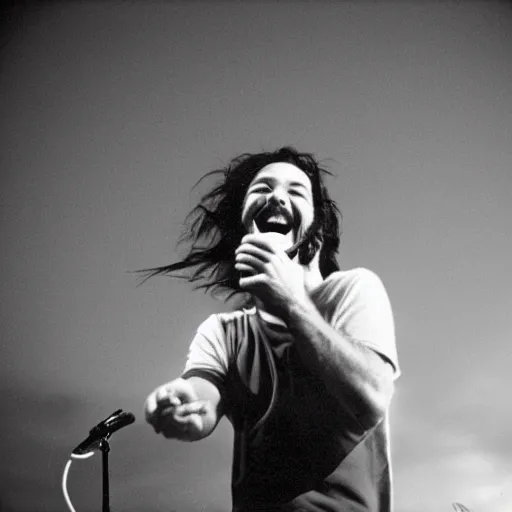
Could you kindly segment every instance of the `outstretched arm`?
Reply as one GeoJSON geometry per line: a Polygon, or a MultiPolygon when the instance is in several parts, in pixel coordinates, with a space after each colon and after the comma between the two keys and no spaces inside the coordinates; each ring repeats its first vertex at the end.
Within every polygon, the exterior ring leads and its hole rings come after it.
{"type": "Polygon", "coordinates": [[[145,406],[145,413],[146,419],[153,427],[156,433],[160,433],[167,438],[185,441],[196,441],[204,438],[211,434],[222,417],[222,403],[221,396],[216,386],[206,380],[199,377],[192,377],[186,380],[180,378],[158,387],[148,396],[145,406]]]}

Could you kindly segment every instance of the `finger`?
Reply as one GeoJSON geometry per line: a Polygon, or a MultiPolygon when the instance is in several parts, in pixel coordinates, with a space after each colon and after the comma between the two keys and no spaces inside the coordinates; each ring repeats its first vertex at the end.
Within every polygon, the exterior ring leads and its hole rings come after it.
{"type": "Polygon", "coordinates": [[[254,234],[248,234],[243,237],[240,244],[251,244],[273,254],[274,250],[272,246],[264,235],[260,233],[256,233],[254,234]]]}
{"type": "Polygon", "coordinates": [[[188,417],[189,419],[187,425],[187,430],[185,431],[191,430],[202,431],[203,427],[203,418],[198,414],[193,414],[188,417]]]}
{"type": "Polygon", "coordinates": [[[158,403],[169,398],[170,392],[165,386],[161,386],[156,390],[155,394],[156,396],[156,402],[158,403]]]}
{"type": "Polygon", "coordinates": [[[169,429],[173,424],[179,428],[181,428],[188,420],[187,418],[193,413],[198,413],[204,409],[204,403],[200,402],[195,402],[192,404],[185,404],[177,406],[165,406],[160,408],[154,416],[154,420],[152,424],[156,432],[159,433],[165,429],[169,429]],[[190,414],[186,412],[190,410],[190,414]],[[188,406],[193,405],[193,408],[188,406]]]}
{"type": "Polygon", "coordinates": [[[203,415],[207,413],[207,406],[206,402],[202,401],[197,401],[190,403],[186,404],[176,407],[175,414],[177,418],[184,418],[192,414],[196,414],[203,415]]]}
{"type": "Polygon", "coordinates": [[[177,406],[181,404],[182,403],[180,399],[176,396],[172,395],[173,396],[169,396],[169,401],[172,406],[177,406]]]}
{"type": "Polygon", "coordinates": [[[173,389],[166,386],[162,386],[156,390],[156,399],[157,407],[159,408],[163,406],[174,405],[180,405],[181,401],[175,394],[173,389]]]}
{"type": "Polygon", "coordinates": [[[182,404],[181,400],[177,397],[173,395],[168,395],[158,400],[157,405],[157,409],[161,410],[159,409],[170,407],[174,407],[182,404]]]}
{"type": "Polygon", "coordinates": [[[239,286],[244,289],[249,289],[257,287],[266,282],[267,276],[263,274],[258,274],[240,278],[239,282],[239,286]]]}
{"type": "Polygon", "coordinates": [[[202,429],[203,423],[202,415],[194,413],[182,418],[175,417],[175,428],[180,432],[186,432],[192,429],[202,429]]]}
{"type": "Polygon", "coordinates": [[[266,250],[254,244],[250,243],[242,243],[235,251],[236,257],[240,254],[248,254],[259,259],[264,262],[268,262],[274,253],[274,252],[270,250],[266,250]]]}
{"type": "Polygon", "coordinates": [[[189,403],[183,404],[176,407],[169,407],[162,410],[159,420],[158,428],[162,429],[167,424],[172,423],[181,426],[187,423],[192,416],[197,415],[205,415],[207,412],[207,401],[196,401],[189,403]]]}
{"type": "Polygon", "coordinates": [[[258,258],[246,253],[240,253],[236,255],[236,263],[240,263],[245,264],[251,266],[256,269],[262,271],[268,263],[258,258]]]}
{"type": "Polygon", "coordinates": [[[236,263],[234,268],[242,274],[245,274],[254,275],[260,272],[252,267],[252,266],[241,263],[236,263]]]}

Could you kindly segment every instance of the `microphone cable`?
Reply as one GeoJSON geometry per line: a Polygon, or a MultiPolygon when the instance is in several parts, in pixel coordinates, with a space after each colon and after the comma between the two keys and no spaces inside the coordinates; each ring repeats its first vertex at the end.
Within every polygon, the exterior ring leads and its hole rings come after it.
{"type": "Polygon", "coordinates": [[[72,453],[70,457],[65,466],[62,478],[62,490],[65,500],[70,512],[76,512],[76,511],[71,501],[67,488],[67,481],[69,472],[73,459],[85,460],[93,456],[95,451],[92,451],[81,455],[72,453]]]}

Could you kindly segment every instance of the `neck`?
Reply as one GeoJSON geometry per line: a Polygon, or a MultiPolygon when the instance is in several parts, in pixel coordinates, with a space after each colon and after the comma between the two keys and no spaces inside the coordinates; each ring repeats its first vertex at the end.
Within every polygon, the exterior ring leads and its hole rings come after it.
{"type": "Polygon", "coordinates": [[[313,289],[314,289],[324,280],[320,271],[319,265],[319,261],[320,251],[317,251],[313,259],[309,265],[303,266],[304,270],[304,280],[306,289],[309,295],[310,295],[313,289]]]}

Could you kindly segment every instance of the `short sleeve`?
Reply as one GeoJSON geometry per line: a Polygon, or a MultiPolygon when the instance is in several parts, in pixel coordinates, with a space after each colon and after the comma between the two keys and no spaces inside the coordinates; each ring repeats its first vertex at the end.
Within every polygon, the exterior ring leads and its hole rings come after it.
{"type": "Polygon", "coordinates": [[[395,337],[394,319],[389,298],[381,279],[372,271],[363,268],[359,268],[342,274],[342,277],[335,283],[332,291],[336,296],[337,304],[334,311],[333,326],[345,335],[364,344],[378,353],[391,363],[395,370],[394,377],[398,379],[400,372],[395,337]]]}
{"type": "Polygon", "coordinates": [[[225,378],[227,374],[229,357],[226,342],[226,336],[221,322],[217,315],[210,315],[198,328],[189,348],[188,354],[182,378],[189,378],[193,376],[197,376],[205,379],[211,382],[221,390],[224,386],[225,378]]]}

